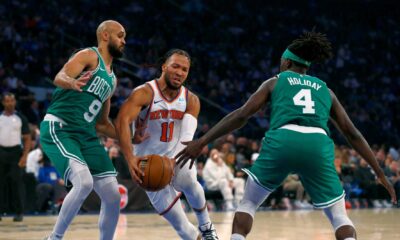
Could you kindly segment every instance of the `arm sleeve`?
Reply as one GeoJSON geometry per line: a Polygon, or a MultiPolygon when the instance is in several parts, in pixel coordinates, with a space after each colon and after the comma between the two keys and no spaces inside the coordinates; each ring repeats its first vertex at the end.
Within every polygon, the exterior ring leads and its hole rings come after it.
{"type": "Polygon", "coordinates": [[[193,116],[191,114],[186,113],[184,116],[182,120],[182,124],[179,137],[179,140],[175,149],[174,155],[172,156],[176,156],[179,152],[185,148],[185,146],[180,142],[190,141],[192,140],[194,135],[197,128],[197,119],[193,116]]]}

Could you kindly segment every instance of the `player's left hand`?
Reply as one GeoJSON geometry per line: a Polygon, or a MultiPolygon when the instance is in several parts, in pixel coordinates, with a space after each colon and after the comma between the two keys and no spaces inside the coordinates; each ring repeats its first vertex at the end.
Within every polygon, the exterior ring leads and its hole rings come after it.
{"type": "Polygon", "coordinates": [[[184,142],[180,142],[184,145],[186,145],[186,148],[185,148],[175,156],[176,161],[177,160],[176,164],[181,166],[179,167],[182,168],[190,159],[190,164],[189,168],[190,170],[193,166],[195,160],[200,154],[203,147],[199,140],[192,140],[194,141],[184,142]]]}
{"type": "Polygon", "coordinates": [[[140,121],[136,126],[135,132],[132,140],[133,144],[139,144],[141,143],[150,137],[150,135],[149,133],[145,131],[147,127],[147,125],[146,125],[140,121]]]}
{"type": "Polygon", "coordinates": [[[392,203],[395,205],[397,205],[397,199],[395,190],[393,186],[388,180],[385,176],[383,176],[378,178],[378,182],[384,186],[389,193],[391,197],[392,203]]]}

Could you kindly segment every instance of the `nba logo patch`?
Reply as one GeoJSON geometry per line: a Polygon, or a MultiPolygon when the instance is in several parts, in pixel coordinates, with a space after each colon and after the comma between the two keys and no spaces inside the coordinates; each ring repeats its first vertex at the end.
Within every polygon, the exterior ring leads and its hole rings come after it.
{"type": "Polygon", "coordinates": [[[128,191],[126,187],[124,185],[118,184],[119,194],[120,192],[121,197],[120,204],[120,208],[121,210],[125,208],[127,206],[128,202],[128,191]]]}

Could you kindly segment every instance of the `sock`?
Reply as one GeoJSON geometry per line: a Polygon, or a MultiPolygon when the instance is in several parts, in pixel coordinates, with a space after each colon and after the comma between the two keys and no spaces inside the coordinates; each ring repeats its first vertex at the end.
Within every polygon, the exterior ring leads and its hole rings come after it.
{"type": "Polygon", "coordinates": [[[346,238],[343,240],[356,240],[356,239],[351,237],[350,238],[346,238]]]}
{"type": "Polygon", "coordinates": [[[232,233],[231,240],[245,240],[245,237],[239,234],[235,233],[233,235],[232,233]]]}

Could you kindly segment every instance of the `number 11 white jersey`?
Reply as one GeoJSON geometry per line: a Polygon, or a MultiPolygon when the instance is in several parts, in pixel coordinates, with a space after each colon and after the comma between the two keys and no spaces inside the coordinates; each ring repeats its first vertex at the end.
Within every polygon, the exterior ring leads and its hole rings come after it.
{"type": "Polygon", "coordinates": [[[186,110],[187,105],[188,93],[187,88],[181,86],[178,95],[173,99],[169,101],[168,99],[164,97],[156,80],[153,80],[146,83],[150,86],[153,92],[153,98],[150,105],[141,111],[138,118],[148,127],[144,131],[150,135],[150,137],[141,143],[134,146],[134,155],[141,156],[152,154],[164,155],[171,158],[174,157],[175,149],[180,138],[180,132],[182,124],[182,120],[186,110]]]}

